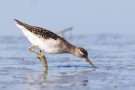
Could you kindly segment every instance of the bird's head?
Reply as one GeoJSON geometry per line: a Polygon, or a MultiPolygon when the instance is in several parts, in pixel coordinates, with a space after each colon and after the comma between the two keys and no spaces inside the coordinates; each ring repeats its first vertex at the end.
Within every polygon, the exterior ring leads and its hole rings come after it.
{"type": "Polygon", "coordinates": [[[75,52],[76,56],[77,56],[86,60],[91,66],[95,68],[95,66],[92,62],[88,57],[88,52],[83,48],[79,47],[77,48],[76,48],[75,52]]]}

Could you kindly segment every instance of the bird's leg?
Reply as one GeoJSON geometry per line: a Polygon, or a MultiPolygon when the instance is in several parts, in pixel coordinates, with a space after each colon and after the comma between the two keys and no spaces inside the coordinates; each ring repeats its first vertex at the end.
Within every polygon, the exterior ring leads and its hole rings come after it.
{"type": "Polygon", "coordinates": [[[44,54],[40,53],[42,52],[37,52],[31,49],[35,47],[38,48],[37,46],[30,46],[29,49],[29,51],[34,53],[38,55],[40,57],[44,57],[44,54]]]}
{"type": "Polygon", "coordinates": [[[39,57],[40,62],[43,64],[45,69],[43,70],[48,69],[47,58],[46,60],[45,54],[43,57],[39,57]]]}
{"type": "Polygon", "coordinates": [[[48,66],[47,61],[45,56],[42,58],[39,59],[43,62],[42,63],[44,68],[43,79],[46,79],[47,77],[48,70],[48,66]]]}
{"type": "Polygon", "coordinates": [[[39,47],[34,46],[30,46],[29,51],[34,53],[37,54],[37,55],[39,59],[41,64],[43,64],[44,68],[44,79],[46,79],[48,69],[48,65],[47,60],[44,54],[41,53],[41,49],[40,52],[37,52],[31,49],[35,47],[37,48],[39,47]]]}
{"type": "Polygon", "coordinates": [[[46,56],[40,52],[37,52],[31,49],[35,47],[38,48],[37,46],[30,46],[29,49],[29,51],[34,53],[40,58],[42,58],[46,56]]]}
{"type": "MultiPolygon", "coordinates": [[[[41,63],[40,57],[38,55],[37,57],[40,61],[41,63]]],[[[39,52],[41,53],[42,52],[39,48],[39,52]]]]}

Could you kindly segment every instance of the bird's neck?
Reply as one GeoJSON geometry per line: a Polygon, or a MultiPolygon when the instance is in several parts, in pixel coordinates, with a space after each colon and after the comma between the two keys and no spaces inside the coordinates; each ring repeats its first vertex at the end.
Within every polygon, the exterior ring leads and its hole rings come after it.
{"type": "Polygon", "coordinates": [[[76,53],[77,47],[71,44],[69,44],[68,47],[68,49],[67,49],[69,53],[70,53],[76,56],[76,53]]]}

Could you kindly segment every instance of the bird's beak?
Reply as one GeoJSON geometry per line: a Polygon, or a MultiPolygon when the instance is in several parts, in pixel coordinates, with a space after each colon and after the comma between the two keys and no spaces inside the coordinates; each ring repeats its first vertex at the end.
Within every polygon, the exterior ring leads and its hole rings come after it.
{"type": "Polygon", "coordinates": [[[86,58],[86,60],[93,68],[97,68],[96,67],[89,58],[86,58]]]}

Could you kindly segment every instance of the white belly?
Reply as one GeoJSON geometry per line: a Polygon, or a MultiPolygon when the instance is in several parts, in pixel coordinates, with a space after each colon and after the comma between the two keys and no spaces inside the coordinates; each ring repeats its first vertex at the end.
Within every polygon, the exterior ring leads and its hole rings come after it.
{"type": "Polygon", "coordinates": [[[33,45],[38,47],[42,50],[47,53],[53,53],[51,54],[56,53],[54,54],[59,53],[65,52],[64,51],[64,45],[61,44],[59,39],[55,40],[50,38],[51,39],[45,39],[41,38],[38,36],[37,36],[29,31],[27,30],[23,27],[17,24],[18,27],[22,30],[24,34],[28,39],[31,43],[33,45]]]}

